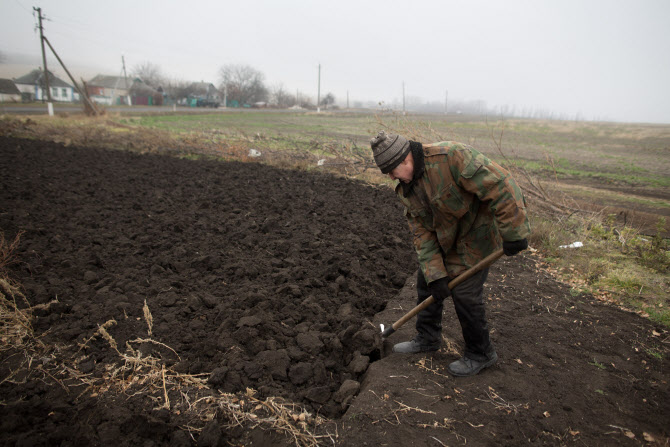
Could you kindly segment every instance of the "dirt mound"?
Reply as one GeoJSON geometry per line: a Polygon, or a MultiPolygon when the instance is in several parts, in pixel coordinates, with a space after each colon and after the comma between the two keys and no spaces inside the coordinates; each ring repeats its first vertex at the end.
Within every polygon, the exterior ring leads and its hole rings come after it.
{"type": "MultiPolygon", "coordinates": [[[[90,149],[82,150],[23,140],[2,139],[2,171],[12,173],[2,178],[2,229],[9,237],[24,230],[13,277],[23,285],[31,305],[59,302],[37,312],[35,329],[50,344],[62,344],[72,356],[103,322],[116,321],[106,329],[121,349],[131,340],[148,336],[143,310],[145,299],[153,321],[152,337],[171,349],[155,343],[142,343],[143,354],[163,358],[178,372],[190,374],[211,373],[209,384],[227,393],[253,388],[265,396],[279,396],[304,404],[323,415],[337,418],[343,409],[333,396],[346,380],[359,381],[373,355],[377,330],[368,322],[403,284],[415,265],[401,212],[389,188],[377,188],[318,173],[284,171],[257,164],[181,160],[175,158],[90,149]]],[[[78,366],[83,374],[103,375],[103,366],[118,362],[118,355],[103,338],[95,338],[79,352],[78,366]]],[[[6,387],[4,401],[11,400],[21,388],[6,387]]]]}
{"type": "MultiPolygon", "coordinates": [[[[489,278],[491,322],[494,341],[499,340],[500,365],[479,376],[457,382],[443,374],[445,364],[457,355],[447,348],[432,356],[377,358],[378,323],[391,323],[413,304],[411,283],[397,296],[417,266],[400,206],[392,191],[319,173],[278,170],[264,165],[190,160],[117,151],[69,148],[54,144],[0,137],[0,228],[8,239],[24,230],[11,276],[21,284],[34,315],[35,340],[29,353],[9,347],[0,353],[0,440],[5,445],[220,445],[231,444],[292,445],[299,441],[280,429],[269,430],[252,416],[244,428],[223,418],[221,395],[229,409],[268,409],[274,396],[306,406],[308,423],[317,415],[335,419],[341,445],[396,445],[454,443],[523,445],[529,440],[554,445],[582,439],[598,444],[598,432],[614,443],[636,443],[646,431],[658,437],[667,436],[668,384],[667,342],[646,319],[571,296],[566,288],[539,272],[528,256],[504,261],[489,278]],[[634,441],[623,431],[590,421],[598,417],[636,434],[634,441]],[[189,414],[199,414],[197,427],[189,414]]],[[[448,311],[445,316],[446,335],[459,341],[458,325],[448,311]]],[[[300,409],[282,414],[300,424],[306,416],[300,409]]],[[[395,338],[411,333],[411,323],[395,338]]]]}

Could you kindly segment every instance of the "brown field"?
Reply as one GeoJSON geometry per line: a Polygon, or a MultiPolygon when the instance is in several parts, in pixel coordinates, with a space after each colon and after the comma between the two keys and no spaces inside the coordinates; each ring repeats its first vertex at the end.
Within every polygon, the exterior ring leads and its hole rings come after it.
{"type": "Polygon", "coordinates": [[[389,356],[389,345],[412,335],[412,322],[380,346],[379,323],[390,324],[414,305],[415,260],[400,206],[362,151],[370,131],[384,125],[427,136],[440,136],[465,141],[509,163],[523,179],[532,211],[560,223],[559,211],[588,216],[613,214],[637,225],[650,224],[667,210],[668,126],[512,122],[503,126],[460,117],[448,125],[427,116],[404,121],[353,114],[295,116],[287,113],[206,114],[199,118],[123,116],[94,120],[76,118],[0,120],[0,229],[4,235],[1,257],[0,441],[5,445],[500,445],[668,445],[670,351],[667,327],[556,279],[556,267],[539,248],[495,264],[487,284],[488,312],[500,363],[474,378],[453,379],[444,367],[459,355],[461,335],[452,311],[444,311],[444,347],[433,355],[389,356]],[[263,152],[260,158],[249,158],[251,147],[263,152]]]}

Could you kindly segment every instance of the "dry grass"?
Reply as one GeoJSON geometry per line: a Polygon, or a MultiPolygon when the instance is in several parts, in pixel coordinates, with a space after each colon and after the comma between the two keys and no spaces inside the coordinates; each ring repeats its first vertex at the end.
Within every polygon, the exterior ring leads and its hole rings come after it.
{"type": "Polygon", "coordinates": [[[17,304],[17,299],[23,301],[25,298],[17,286],[5,278],[0,278],[0,352],[6,351],[10,349],[20,349],[28,343],[33,337],[33,332],[30,313],[19,308],[17,304]]]}
{"type": "Polygon", "coordinates": [[[613,215],[574,213],[550,218],[536,214],[531,215],[531,223],[533,230],[529,244],[540,251],[547,265],[547,271],[572,286],[573,295],[590,294],[597,299],[635,312],[666,326],[670,326],[670,245],[668,240],[661,237],[662,220],[654,237],[646,236],[635,227],[615,225],[613,215]],[[570,248],[574,242],[582,242],[582,247],[570,248]]]}
{"type": "Polygon", "coordinates": [[[336,434],[326,432],[320,435],[316,434],[319,427],[330,422],[325,419],[307,412],[303,408],[296,404],[288,402],[276,397],[270,397],[263,400],[256,397],[256,391],[248,388],[245,395],[221,393],[217,395],[204,398],[195,402],[199,412],[205,415],[204,420],[214,416],[213,410],[220,411],[228,422],[227,427],[242,426],[254,428],[259,426],[282,433],[293,439],[297,446],[317,446],[327,440],[329,444],[334,444],[336,434]]]}
{"type": "MultiPolygon", "coordinates": [[[[98,327],[97,331],[80,346],[80,351],[95,338],[103,338],[120,359],[118,363],[104,365],[104,372],[101,378],[85,380],[91,395],[96,396],[105,393],[117,393],[129,396],[141,395],[152,401],[155,409],[171,410],[188,421],[186,429],[195,433],[201,431],[205,424],[219,417],[225,427],[243,426],[248,429],[258,427],[279,432],[292,438],[297,446],[316,446],[326,439],[332,442],[335,436],[322,428],[331,422],[313,415],[297,404],[275,397],[263,399],[256,397],[256,391],[248,388],[245,393],[221,393],[213,391],[208,387],[206,378],[209,374],[194,375],[179,373],[167,365],[164,359],[149,355],[143,355],[140,349],[133,347],[138,344],[153,343],[168,349],[178,358],[178,354],[168,346],[155,340],[139,338],[126,343],[122,352],[110,332],[117,321],[109,320],[98,327]]],[[[143,309],[147,325],[150,329],[153,321],[146,302],[143,309]]]]}
{"type": "MultiPolygon", "coordinates": [[[[6,241],[4,233],[0,232],[0,354],[3,361],[11,357],[13,361],[4,368],[5,376],[0,378],[0,383],[25,383],[34,371],[43,377],[47,373],[41,369],[41,363],[37,360],[45,357],[46,347],[34,334],[32,323],[34,307],[30,307],[18,284],[9,277],[7,267],[16,261],[14,253],[20,242],[21,233],[17,234],[12,242],[6,241]]],[[[53,303],[49,303],[39,307],[46,307],[53,303]]]]}
{"type": "Polygon", "coordinates": [[[529,403],[519,404],[512,404],[508,402],[499,395],[493,388],[489,386],[486,393],[487,399],[474,398],[476,400],[491,403],[496,409],[504,411],[508,414],[517,413],[520,408],[527,410],[529,409],[529,403]]]}
{"type": "Polygon", "coordinates": [[[110,331],[117,322],[111,319],[98,327],[95,333],[80,346],[80,352],[96,337],[106,341],[113,352],[117,354],[119,362],[97,364],[102,373],[94,375],[82,373],[77,366],[84,356],[77,359],[57,357],[48,370],[34,360],[42,356],[45,349],[37,352],[25,343],[16,350],[25,352],[25,361],[2,381],[17,384],[24,383],[39,374],[39,380],[61,386],[67,391],[84,385],[87,389],[79,394],[79,398],[86,395],[96,398],[111,394],[122,395],[128,398],[140,396],[148,401],[154,409],[171,411],[183,421],[183,428],[194,434],[199,433],[206,424],[216,419],[226,428],[243,427],[248,430],[258,427],[284,434],[294,441],[295,445],[314,447],[324,443],[333,444],[337,434],[328,431],[328,427],[336,428],[336,423],[312,414],[299,405],[276,397],[258,398],[255,390],[247,389],[245,393],[220,393],[208,388],[206,374],[195,375],[179,373],[166,365],[164,359],[149,355],[143,355],[135,344],[154,343],[171,350],[168,346],[154,340],[140,338],[127,342],[122,352],[110,331]]]}
{"type": "Polygon", "coordinates": [[[431,358],[424,357],[416,363],[419,368],[420,369],[424,370],[436,375],[446,378],[450,378],[452,376],[441,373],[445,368],[433,363],[433,359],[431,358]]]}
{"type": "Polygon", "coordinates": [[[249,161],[248,148],[241,144],[233,144],[217,141],[214,134],[209,135],[201,133],[174,134],[164,130],[129,126],[118,122],[108,117],[64,118],[54,118],[34,117],[23,120],[5,116],[0,121],[0,135],[56,142],[67,146],[102,148],[120,150],[126,150],[139,153],[153,153],[178,156],[194,155],[200,157],[211,157],[249,161]]]}
{"type": "Polygon", "coordinates": [[[15,257],[14,253],[20,242],[21,233],[17,234],[12,242],[5,240],[4,233],[0,232],[0,352],[6,351],[10,349],[21,349],[33,340],[33,331],[31,323],[31,313],[24,295],[20,290],[20,286],[9,278],[7,271],[8,266],[15,262],[15,257]]]}
{"type": "Polygon", "coordinates": [[[131,397],[140,395],[150,401],[153,408],[172,411],[186,421],[184,428],[194,433],[201,431],[205,424],[217,418],[227,427],[242,426],[249,429],[258,427],[279,432],[294,440],[296,446],[316,446],[327,440],[329,444],[334,443],[335,434],[328,432],[327,427],[336,424],[306,411],[303,407],[276,397],[258,398],[254,390],[247,389],[245,393],[230,394],[216,392],[207,385],[207,374],[194,375],[179,373],[169,366],[165,358],[142,354],[141,346],[151,344],[162,348],[177,360],[181,360],[176,350],[152,338],[153,318],[146,300],[142,309],[149,338],[138,338],[128,341],[122,350],[110,332],[116,324],[116,320],[109,320],[98,326],[97,330],[74,350],[67,347],[48,346],[35,336],[32,328],[33,312],[37,307],[48,307],[56,301],[31,308],[19,286],[8,278],[7,267],[15,261],[14,253],[20,241],[20,233],[10,243],[0,232],[0,352],[3,362],[12,357],[12,366],[6,365],[8,373],[0,379],[0,383],[22,384],[35,379],[62,387],[66,392],[84,385],[86,389],[79,394],[95,397],[110,393],[131,397]],[[81,354],[97,338],[104,340],[117,358],[118,362],[97,364],[97,375],[83,373],[78,369],[80,364],[87,356],[81,354]]]}
{"type": "MultiPolygon", "coordinates": [[[[401,416],[405,415],[411,412],[426,415],[431,415],[438,416],[434,411],[422,409],[422,408],[409,406],[402,402],[397,400],[392,400],[389,394],[378,395],[375,391],[369,390],[375,397],[379,399],[386,412],[382,418],[376,421],[372,422],[373,425],[383,421],[391,425],[402,425],[401,416]]],[[[449,418],[444,418],[441,420],[435,420],[428,423],[416,423],[416,427],[427,428],[434,428],[445,429],[453,434],[458,440],[462,440],[466,443],[466,438],[459,434],[456,429],[455,423],[462,422],[449,418]]],[[[445,445],[438,439],[431,436],[432,439],[443,445],[445,445]]],[[[473,425],[466,421],[469,424],[474,427],[473,425]]]]}
{"type": "Polygon", "coordinates": [[[148,334],[150,338],[152,336],[153,322],[153,318],[145,298],[143,309],[143,314],[148,327],[148,334]]]}

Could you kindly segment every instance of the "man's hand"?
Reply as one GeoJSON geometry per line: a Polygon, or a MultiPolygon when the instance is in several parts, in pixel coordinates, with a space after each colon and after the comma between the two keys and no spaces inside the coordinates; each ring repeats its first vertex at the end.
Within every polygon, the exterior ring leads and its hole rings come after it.
{"type": "Polygon", "coordinates": [[[519,252],[528,248],[528,242],[526,238],[516,241],[503,241],[503,251],[506,256],[512,256],[518,254],[519,252]]]}
{"type": "Polygon", "coordinates": [[[440,303],[446,298],[451,295],[451,291],[448,286],[449,278],[445,277],[434,281],[428,284],[429,290],[435,301],[435,302],[440,303]]]}

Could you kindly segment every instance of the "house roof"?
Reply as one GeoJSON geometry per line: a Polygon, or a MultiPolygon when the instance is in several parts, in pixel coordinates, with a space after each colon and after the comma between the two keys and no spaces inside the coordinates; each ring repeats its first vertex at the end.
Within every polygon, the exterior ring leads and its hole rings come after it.
{"type": "Polygon", "coordinates": [[[194,93],[199,94],[210,94],[219,93],[218,89],[211,83],[203,82],[195,82],[191,84],[190,88],[194,93]]]}
{"type": "MultiPolygon", "coordinates": [[[[23,76],[14,79],[14,84],[35,85],[45,86],[43,71],[39,69],[36,69],[23,76]]],[[[72,85],[71,85],[57,77],[49,70],[49,87],[68,87],[72,88],[72,85]]]]}
{"type": "Polygon", "coordinates": [[[133,81],[134,80],[119,76],[103,75],[99,74],[86,83],[87,85],[93,87],[98,87],[120,89],[129,89],[132,85],[133,81]]]}
{"type": "Polygon", "coordinates": [[[146,84],[140,80],[136,79],[133,83],[130,89],[130,93],[137,95],[149,95],[160,94],[160,92],[152,87],[146,84]]]}
{"type": "Polygon", "coordinates": [[[21,93],[16,86],[14,82],[10,79],[0,79],[0,93],[5,94],[16,94],[20,95],[21,93]]]}

